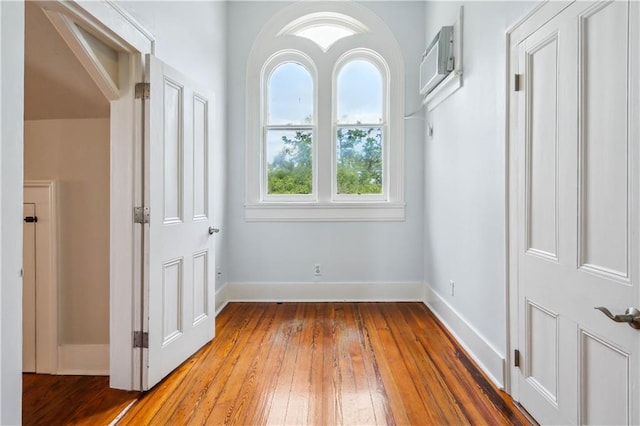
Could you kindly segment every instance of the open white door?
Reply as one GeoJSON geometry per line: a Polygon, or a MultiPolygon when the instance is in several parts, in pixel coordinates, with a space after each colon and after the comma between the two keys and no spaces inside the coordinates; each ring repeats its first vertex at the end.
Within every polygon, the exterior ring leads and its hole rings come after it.
{"type": "Polygon", "coordinates": [[[145,130],[145,200],[150,209],[149,225],[145,234],[146,249],[144,291],[144,329],[148,331],[148,349],[143,357],[143,388],[148,390],[214,337],[214,313],[215,259],[212,220],[212,156],[210,127],[212,122],[212,96],[200,90],[182,74],[164,64],[153,56],[147,55],[146,81],[150,83],[148,99],[144,100],[145,130]]]}
{"type": "MultiPolygon", "coordinates": [[[[609,318],[595,307],[605,307],[615,314],[624,314],[628,307],[640,308],[640,234],[640,135],[638,124],[639,102],[639,6],[636,1],[576,2],[532,32],[518,46],[517,72],[523,84],[519,92],[514,94],[518,106],[516,155],[517,159],[517,200],[517,234],[518,346],[521,355],[516,377],[520,403],[542,424],[640,424],[640,331],[621,321],[633,321],[632,315],[609,318]]],[[[640,327],[639,311],[634,326],[640,327]]]]}

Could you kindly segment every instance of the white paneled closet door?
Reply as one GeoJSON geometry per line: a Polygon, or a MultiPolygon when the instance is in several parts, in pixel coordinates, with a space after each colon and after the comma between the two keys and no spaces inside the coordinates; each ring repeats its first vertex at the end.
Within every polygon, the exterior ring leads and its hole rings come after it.
{"type": "Polygon", "coordinates": [[[146,329],[148,330],[148,349],[146,353],[146,363],[143,367],[143,387],[148,390],[214,337],[215,325],[215,262],[213,221],[211,125],[212,121],[212,96],[203,90],[199,90],[187,77],[148,54],[147,59],[147,80],[150,84],[149,97],[145,102],[145,189],[151,213],[145,239],[146,264],[144,296],[146,329]]]}
{"type": "MultiPolygon", "coordinates": [[[[595,307],[606,307],[614,314],[624,314],[628,307],[640,308],[639,232],[640,158],[638,91],[638,3],[624,1],[591,3],[576,2],[536,30],[518,46],[518,68],[523,86],[518,94],[517,264],[520,367],[518,377],[519,401],[541,424],[640,424],[640,330],[611,319],[595,307]]],[[[631,320],[620,316],[616,320],[631,320]]]]}

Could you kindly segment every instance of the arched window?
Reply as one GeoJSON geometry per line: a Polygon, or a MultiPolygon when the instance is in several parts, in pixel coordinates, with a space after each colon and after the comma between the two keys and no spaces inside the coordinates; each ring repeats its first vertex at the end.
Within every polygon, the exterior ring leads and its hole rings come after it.
{"type": "Polygon", "coordinates": [[[381,20],[362,6],[348,2],[297,3],[284,9],[264,27],[253,46],[247,66],[247,125],[246,220],[404,220],[403,179],[403,120],[404,88],[403,63],[399,48],[391,32],[381,20]]]}

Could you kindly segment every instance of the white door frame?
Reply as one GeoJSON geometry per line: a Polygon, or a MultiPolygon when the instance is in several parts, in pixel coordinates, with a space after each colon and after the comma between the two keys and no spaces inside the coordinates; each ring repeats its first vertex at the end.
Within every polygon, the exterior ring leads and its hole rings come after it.
{"type": "Polygon", "coordinates": [[[141,283],[142,251],[141,231],[135,229],[133,221],[133,208],[142,203],[142,125],[139,102],[135,100],[135,84],[144,78],[143,55],[154,51],[154,36],[113,1],[79,2],[75,0],[57,0],[53,1],[37,1],[38,5],[49,13],[63,15],[68,23],[76,23],[89,30],[96,36],[119,52],[119,99],[111,101],[110,130],[110,340],[110,386],[117,389],[141,390],[140,368],[141,364],[141,350],[132,348],[133,330],[140,326],[142,293],[141,283]]]}
{"type": "Polygon", "coordinates": [[[32,203],[36,205],[37,229],[35,236],[35,248],[36,252],[35,271],[37,279],[36,285],[38,290],[36,294],[35,308],[38,314],[36,318],[36,373],[56,374],[58,370],[58,290],[57,257],[58,242],[57,237],[57,227],[56,186],[54,181],[46,180],[32,180],[24,182],[24,203],[32,203]]]}
{"type": "Polygon", "coordinates": [[[518,286],[517,275],[518,271],[517,258],[517,228],[518,160],[515,145],[517,141],[517,101],[515,97],[515,72],[518,62],[518,45],[530,34],[570,5],[573,1],[565,2],[541,2],[522,18],[507,29],[506,36],[506,92],[505,155],[506,200],[505,204],[506,214],[505,232],[506,256],[506,289],[505,293],[506,315],[505,327],[506,346],[504,377],[505,389],[515,401],[519,400],[518,380],[512,380],[518,373],[514,364],[514,352],[518,347],[518,286]]]}

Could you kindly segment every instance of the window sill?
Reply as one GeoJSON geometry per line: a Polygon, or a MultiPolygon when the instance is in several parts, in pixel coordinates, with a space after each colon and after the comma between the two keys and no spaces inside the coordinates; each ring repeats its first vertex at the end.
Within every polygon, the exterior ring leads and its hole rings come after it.
{"type": "Polygon", "coordinates": [[[306,222],[329,222],[352,221],[405,221],[405,203],[376,202],[356,203],[336,202],[331,204],[309,203],[271,203],[249,204],[245,205],[245,219],[249,222],[291,222],[295,221],[306,222]]]}

